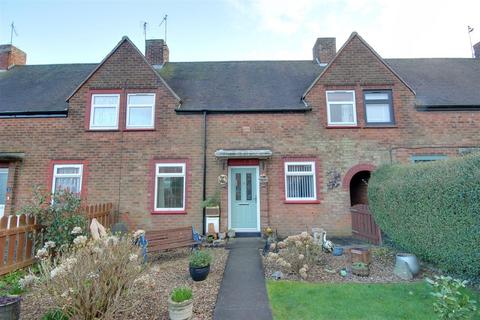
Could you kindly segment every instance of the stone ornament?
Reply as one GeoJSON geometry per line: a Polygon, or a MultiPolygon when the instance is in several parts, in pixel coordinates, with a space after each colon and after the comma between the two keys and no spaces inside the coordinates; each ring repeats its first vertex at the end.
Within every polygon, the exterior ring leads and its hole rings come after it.
{"type": "Polygon", "coordinates": [[[221,175],[219,175],[217,179],[219,184],[222,186],[223,186],[227,185],[228,181],[228,179],[227,175],[223,174],[221,175]]]}
{"type": "Polygon", "coordinates": [[[107,234],[106,230],[104,226],[100,224],[96,218],[93,218],[91,223],[90,225],[90,229],[91,235],[94,240],[98,240],[101,238],[106,236],[107,234]]]}

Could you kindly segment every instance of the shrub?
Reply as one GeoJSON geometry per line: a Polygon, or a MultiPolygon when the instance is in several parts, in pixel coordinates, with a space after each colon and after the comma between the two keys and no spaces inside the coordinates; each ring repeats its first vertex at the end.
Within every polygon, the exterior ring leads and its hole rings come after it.
{"type": "Polygon", "coordinates": [[[202,251],[198,250],[196,250],[190,255],[189,259],[189,263],[190,267],[198,268],[202,268],[207,266],[211,264],[212,258],[211,254],[207,251],[203,250],[202,251]]]}
{"type": "Polygon", "coordinates": [[[468,282],[443,276],[435,276],[435,280],[429,279],[425,279],[431,286],[433,290],[432,294],[436,299],[433,305],[434,307],[434,311],[439,315],[440,319],[472,319],[475,314],[476,308],[476,301],[470,299],[470,297],[465,293],[466,283],[468,282]]]}
{"type": "MultiPolygon", "coordinates": [[[[34,196],[31,203],[21,209],[20,213],[35,217],[37,221],[42,227],[41,232],[43,237],[43,241],[50,244],[45,249],[57,252],[66,250],[72,243],[75,238],[80,234],[86,234],[87,220],[81,209],[81,200],[74,194],[68,191],[62,192],[58,192],[51,196],[48,194],[43,194],[39,188],[34,188],[34,196]],[[72,232],[76,228],[80,228],[80,232],[72,232]]],[[[41,246],[41,243],[36,243],[37,247],[41,246]]]]}
{"type": "Polygon", "coordinates": [[[172,301],[179,303],[182,302],[192,299],[192,291],[190,288],[186,287],[178,287],[173,290],[171,296],[172,301]]]}
{"type": "Polygon", "coordinates": [[[144,281],[141,275],[143,269],[140,256],[139,248],[134,245],[130,237],[120,238],[112,235],[98,240],[81,241],[53,260],[46,258],[40,261],[40,280],[35,283],[32,293],[40,295],[49,294],[54,308],[62,310],[67,316],[76,319],[112,319],[133,309],[144,293],[144,281]]]}
{"type": "Polygon", "coordinates": [[[287,237],[284,241],[279,242],[276,247],[278,247],[278,253],[271,252],[267,257],[270,261],[275,262],[275,264],[300,276],[304,279],[306,279],[308,275],[308,271],[317,260],[320,257],[321,251],[320,245],[315,243],[313,237],[306,232],[302,232],[301,234],[287,237]]]}
{"type": "Polygon", "coordinates": [[[425,260],[435,263],[444,270],[469,277],[478,277],[480,272],[480,231],[480,155],[471,155],[464,157],[429,163],[410,165],[389,165],[381,167],[373,173],[369,183],[368,193],[370,207],[376,221],[384,232],[402,249],[410,251],[425,260]]]}
{"type": "Polygon", "coordinates": [[[62,310],[58,309],[54,309],[47,312],[47,313],[42,316],[41,320],[69,320],[69,318],[62,310]]]}

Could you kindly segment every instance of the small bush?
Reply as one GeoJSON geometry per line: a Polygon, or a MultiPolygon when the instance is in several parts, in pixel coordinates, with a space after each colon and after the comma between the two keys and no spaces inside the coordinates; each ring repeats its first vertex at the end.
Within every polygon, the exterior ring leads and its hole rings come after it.
{"type": "Polygon", "coordinates": [[[141,275],[143,268],[138,247],[134,245],[130,237],[121,238],[114,236],[108,236],[99,240],[79,241],[67,251],[53,260],[47,257],[40,261],[40,280],[35,282],[32,294],[44,295],[48,294],[51,298],[54,308],[62,310],[67,316],[73,319],[113,319],[133,309],[142,298],[144,293],[145,282],[141,275]]]}
{"type": "Polygon", "coordinates": [[[435,280],[426,278],[427,283],[429,283],[433,290],[432,294],[436,299],[433,305],[435,311],[441,319],[453,319],[464,320],[471,319],[475,316],[476,306],[476,301],[470,299],[469,295],[465,293],[466,283],[468,282],[443,276],[435,276],[435,280]]]}
{"type": "Polygon", "coordinates": [[[271,253],[266,257],[277,265],[300,276],[304,279],[306,279],[308,275],[308,271],[319,258],[321,253],[320,245],[315,243],[313,237],[306,232],[302,232],[301,234],[287,237],[285,240],[278,243],[274,249],[278,249],[278,253],[271,253]]]}
{"type": "Polygon", "coordinates": [[[42,316],[41,320],[67,320],[71,319],[61,310],[59,309],[55,309],[47,312],[47,313],[42,316]]]}
{"type": "Polygon", "coordinates": [[[172,301],[179,303],[182,302],[192,299],[193,294],[191,289],[187,287],[178,287],[180,288],[175,288],[172,292],[171,297],[172,301]]]}
{"type": "Polygon", "coordinates": [[[189,263],[190,267],[198,268],[202,268],[208,266],[212,262],[212,258],[211,254],[207,251],[203,250],[196,250],[190,255],[189,259],[189,263]]]}
{"type": "MultiPolygon", "coordinates": [[[[85,215],[81,208],[81,201],[78,196],[68,191],[58,192],[53,195],[42,193],[39,188],[34,188],[34,196],[30,203],[21,209],[19,213],[35,217],[42,228],[41,230],[43,241],[50,244],[46,249],[55,252],[59,252],[67,250],[77,236],[81,234],[86,235],[87,220],[85,215]],[[80,228],[80,232],[72,232],[76,228],[80,228]]],[[[37,248],[41,247],[43,243],[36,243],[37,248]]]]}
{"type": "Polygon", "coordinates": [[[382,230],[390,237],[397,246],[415,254],[424,260],[432,262],[436,264],[445,271],[472,278],[478,278],[480,274],[480,200],[480,155],[471,155],[466,157],[413,165],[388,165],[378,168],[370,177],[368,192],[370,208],[382,230]]]}
{"type": "Polygon", "coordinates": [[[23,270],[18,270],[10,273],[0,278],[0,296],[15,295],[19,295],[23,293],[24,289],[22,286],[22,279],[27,273],[23,270]]]}

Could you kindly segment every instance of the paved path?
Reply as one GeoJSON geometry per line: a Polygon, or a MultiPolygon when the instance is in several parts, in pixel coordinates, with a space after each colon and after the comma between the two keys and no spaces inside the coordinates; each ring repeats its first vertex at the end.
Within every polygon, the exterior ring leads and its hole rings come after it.
{"type": "Polygon", "coordinates": [[[266,290],[263,267],[258,249],[263,245],[259,238],[237,238],[233,244],[229,244],[230,252],[214,312],[214,320],[234,320],[239,319],[272,320],[272,315],[270,305],[266,290]]]}

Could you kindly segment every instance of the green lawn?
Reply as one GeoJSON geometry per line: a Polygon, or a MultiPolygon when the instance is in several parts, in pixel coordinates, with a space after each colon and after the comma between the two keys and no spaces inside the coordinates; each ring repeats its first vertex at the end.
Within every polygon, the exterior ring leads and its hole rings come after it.
{"type": "MultiPolygon", "coordinates": [[[[412,283],[384,284],[328,283],[316,284],[288,281],[268,281],[267,288],[275,320],[292,319],[312,319],[355,320],[359,319],[372,320],[398,319],[419,320],[437,320],[432,307],[433,299],[430,295],[428,286],[424,282],[412,283]]],[[[479,300],[477,294],[475,300],[479,300]]]]}

